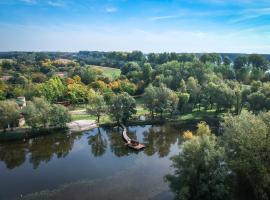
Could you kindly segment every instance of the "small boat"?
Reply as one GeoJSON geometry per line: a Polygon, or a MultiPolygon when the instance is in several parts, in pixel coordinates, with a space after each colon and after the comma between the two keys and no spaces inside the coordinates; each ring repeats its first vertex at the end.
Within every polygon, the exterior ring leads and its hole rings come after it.
{"type": "Polygon", "coordinates": [[[122,133],[122,136],[125,141],[126,141],[125,145],[133,149],[138,150],[145,148],[145,145],[144,144],[140,144],[137,140],[130,139],[127,134],[127,130],[125,126],[121,123],[120,124],[123,129],[124,129],[122,133]]]}
{"type": "Polygon", "coordinates": [[[126,142],[126,146],[127,146],[136,150],[139,150],[145,148],[145,145],[139,143],[138,141],[134,140],[131,139],[127,144],[126,142]]]}

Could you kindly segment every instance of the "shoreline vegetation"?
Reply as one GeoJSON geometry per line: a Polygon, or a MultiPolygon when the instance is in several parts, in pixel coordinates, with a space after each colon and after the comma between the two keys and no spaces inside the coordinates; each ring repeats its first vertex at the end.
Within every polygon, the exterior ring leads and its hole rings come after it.
{"type": "MultiPolygon", "coordinates": [[[[95,120],[88,120],[95,117],[85,114],[83,115],[81,114],[79,119],[76,120],[76,116],[72,115],[72,121],[67,124],[70,124],[79,121],[88,121],[89,123],[82,126],[91,128],[86,128],[82,127],[82,130],[72,128],[68,128],[68,126],[64,127],[58,127],[36,128],[24,127],[6,131],[0,131],[0,142],[5,142],[19,140],[23,140],[37,137],[52,134],[59,131],[68,132],[68,131],[73,132],[81,132],[94,129],[100,127],[114,127],[120,125],[116,122],[111,120],[109,122],[107,116],[102,116],[106,119],[97,124],[95,120]]],[[[194,112],[186,114],[179,116],[179,115],[171,117],[172,116],[164,116],[164,118],[146,119],[141,120],[137,114],[131,119],[124,124],[128,126],[153,125],[160,125],[166,123],[176,123],[180,125],[187,126],[191,126],[195,127],[198,122],[204,121],[208,124],[215,129],[219,126],[220,119],[223,113],[219,113],[206,111],[194,111],[194,112]]]]}

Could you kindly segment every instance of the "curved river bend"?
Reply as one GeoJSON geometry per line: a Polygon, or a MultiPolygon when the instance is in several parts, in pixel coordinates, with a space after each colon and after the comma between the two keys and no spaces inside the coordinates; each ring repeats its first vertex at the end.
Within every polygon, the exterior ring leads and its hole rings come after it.
{"type": "Polygon", "coordinates": [[[61,133],[57,133],[24,141],[0,144],[0,199],[35,199],[70,200],[78,199],[82,200],[87,199],[95,200],[110,199],[116,200],[123,199],[151,199],[155,200],[164,199],[173,199],[174,195],[170,192],[167,184],[164,180],[164,176],[172,171],[170,157],[179,153],[179,149],[181,128],[171,124],[159,125],[136,126],[128,127],[130,137],[138,140],[148,146],[143,150],[138,152],[130,149],[124,146],[124,142],[121,136],[121,129],[111,129],[97,128],[86,132],[73,134],[61,133]]]}

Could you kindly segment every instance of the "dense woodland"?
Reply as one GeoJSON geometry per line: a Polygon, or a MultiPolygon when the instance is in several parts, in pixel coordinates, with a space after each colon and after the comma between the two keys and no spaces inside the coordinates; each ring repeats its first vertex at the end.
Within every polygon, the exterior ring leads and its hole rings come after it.
{"type": "Polygon", "coordinates": [[[0,67],[0,128],[5,129],[9,126],[16,126],[16,122],[21,116],[25,118],[27,125],[35,128],[53,126],[64,126],[66,122],[70,121],[69,110],[79,105],[86,105],[87,113],[96,117],[99,123],[101,116],[108,115],[113,122],[126,122],[137,112],[136,105],[140,101],[148,112],[147,119],[171,119],[196,111],[212,111],[225,114],[221,122],[221,135],[213,134],[206,123],[199,123],[196,132],[187,131],[183,134],[185,139],[182,145],[183,150],[180,155],[172,158],[175,169],[175,174],[167,176],[167,180],[179,199],[270,199],[270,112],[270,64],[268,55],[248,54],[225,54],[209,53],[205,54],[167,53],[156,53],[144,54],[140,51],[126,52],[93,52],[83,51],[78,53],[50,53],[16,52],[0,53],[1,62],[0,67]],[[98,66],[116,68],[121,70],[121,74],[106,74],[98,66]],[[20,96],[26,96],[27,106],[21,109],[13,100],[20,96]]]}

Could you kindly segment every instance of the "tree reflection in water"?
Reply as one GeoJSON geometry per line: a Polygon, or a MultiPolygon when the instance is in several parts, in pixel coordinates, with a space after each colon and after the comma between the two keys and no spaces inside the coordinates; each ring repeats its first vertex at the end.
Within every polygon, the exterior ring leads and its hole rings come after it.
{"type": "Polygon", "coordinates": [[[170,125],[154,126],[150,126],[146,128],[146,131],[143,131],[144,127],[136,126],[129,128],[128,133],[129,137],[137,140],[137,136],[144,136],[140,140],[147,145],[143,151],[135,151],[126,147],[121,134],[123,129],[117,128],[100,128],[90,131],[91,135],[87,137],[87,133],[74,133],[70,134],[64,133],[53,134],[35,138],[25,141],[23,141],[0,144],[0,161],[3,161],[8,169],[13,169],[23,164],[29,156],[29,161],[36,170],[42,162],[48,163],[53,157],[62,158],[67,156],[72,150],[75,140],[79,140],[82,136],[86,136],[92,153],[96,157],[104,155],[108,147],[114,155],[118,157],[128,156],[130,154],[137,154],[141,152],[148,156],[154,155],[156,152],[160,158],[167,156],[170,152],[171,145],[175,144],[179,136],[180,130],[170,125]]]}
{"type": "Polygon", "coordinates": [[[77,134],[70,134],[60,133],[35,138],[24,141],[20,141],[2,144],[0,146],[0,160],[3,161],[8,169],[13,169],[23,164],[26,160],[26,155],[29,154],[29,161],[35,169],[39,166],[41,162],[49,162],[55,155],[58,158],[62,158],[68,155],[71,150],[72,150],[75,139],[81,136],[77,134]]]}
{"type": "Polygon", "coordinates": [[[3,161],[8,169],[13,169],[17,167],[18,167],[24,163],[26,159],[26,154],[27,152],[26,147],[27,149],[27,144],[23,142],[21,143],[14,143],[2,145],[0,147],[0,161],[3,161]]]}
{"type": "Polygon", "coordinates": [[[105,152],[107,148],[107,140],[101,133],[100,128],[98,128],[98,133],[96,135],[92,135],[88,137],[89,141],[88,139],[88,144],[91,145],[91,150],[92,154],[96,157],[98,156],[102,156],[105,152]]]}
{"type": "Polygon", "coordinates": [[[152,154],[158,153],[159,157],[163,157],[167,156],[170,152],[171,145],[175,144],[177,141],[178,136],[179,138],[179,134],[176,133],[176,130],[167,125],[163,125],[165,126],[154,126],[150,127],[148,131],[143,132],[144,138],[144,143],[146,144],[147,148],[145,148],[144,153],[149,156],[154,155],[152,154]]]}

